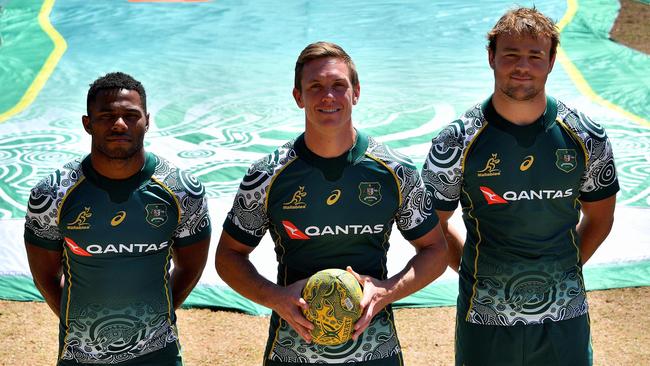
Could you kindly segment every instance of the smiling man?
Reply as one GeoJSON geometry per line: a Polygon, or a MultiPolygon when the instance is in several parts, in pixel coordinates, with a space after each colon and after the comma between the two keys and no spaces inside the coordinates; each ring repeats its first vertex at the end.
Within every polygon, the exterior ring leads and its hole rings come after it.
{"type": "Polygon", "coordinates": [[[36,285],[50,307],[60,319],[60,335],[58,365],[118,364],[123,365],[177,366],[182,365],[174,310],[180,306],[199,279],[206,262],[210,238],[210,224],[203,186],[193,177],[143,148],[144,137],[149,127],[149,115],[146,110],[146,95],[143,86],[129,75],[117,72],[108,74],[95,81],[88,90],[87,105],[88,115],[82,117],[83,128],[92,138],[91,153],[84,158],[70,162],[37,184],[30,194],[25,229],[25,241],[30,268],[36,285]],[[170,273],[172,256],[174,266],[170,273]]]}
{"type": "Polygon", "coordinates": [[[355,66],[348,54],[339,46],[328,42],[319,42],[306,46],[296,62],[293,95],[297,105],[305,111],[305,132],[252,166],[244,178],[225,222],[216,257],[216,267],[223,280],[244,296],[273,310],[264,360],[264,365],[347,364],[382,366],[403,364],[401,352],[390,304],[424,286],[439,276],[446,267],[446,244],[436,216],[419,174],[408,158],[400,155],[353,127],[352,110],[360,96],[360,86],[355,66]],[[319,270],[334,268],[348,268],[363,286],[362,315],[355,325],[353,339],[339,346],[312,345],[310,331],[314,327],[301,313],[307,306],[301,294],[306,279],[319,270]],[[401,272],[387,278],[386,255],[393,223],[416,249],[416,253],[401,272]],[[277,285],[259,274],[248,258],[268,229],[274,242],[278,261],[277,285]]]}
{"type": "Polygon", "coordinates": [[[608,235],[611,228],[618,184],[611,146],[603,128],[581,113],[546,94],[545,84],[554,64],[559,38],[558,30],[551,20],[535,9],[519,8],[505,13],[488,34],[488,62],[494,73],[494,91],[492,96],[443,129],[433,142],[423,170],[423,180],[434,197],[434,203],[450,248],[450,266],[459,273],[459,294],[457,308],[456,365],[591,365],[590,331],[582,267],[608,235]],[[447,222],[460,202],[468,235],[464,240],[447,222]]]}

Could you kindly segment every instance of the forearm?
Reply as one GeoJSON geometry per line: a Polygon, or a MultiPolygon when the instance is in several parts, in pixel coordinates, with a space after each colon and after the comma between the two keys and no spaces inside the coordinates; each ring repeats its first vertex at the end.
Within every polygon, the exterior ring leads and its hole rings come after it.
{"type": "Polygon", "coordinates": [[[431,246],[420,249],[417,253],[406,265],[400,272],[385,281],[386,285],[386,292],[384,295],[384,306],[409,295],[423,288],[441,275],[445,270],[447,266],[447,256],[443,247],[431,246]]]}
{"type": "Polygon", "coordinates": [[[458,231],[447,223],[444,223],[441,227],[443,231],[448,247],[448,266],[458,273],[462,256],[464,241],[458,231]]]}
{"type": "Polygon", "coordinates": [[[197,272],[196,270],[183,270],[185,269],[175,267],[172,272],[171,276],[172,292],[173,303],[174,309],[178,309],[183,303],[189,295],[200,279],[201,271],[197,272]]]}
{"type": "Polygon", "coordinates": [[[63,277],[59,275],[57,276],[43,276],[33,275],[34,279],[34,283],[48,305],[58,318],[60,315],[60,311],[62,291],[62,285],[63,277]]]}
{"type": "Polygon", "coordinates": [[[220,277],[234,290],[243,296],[259,304],[273,309],[276,302],[275,296],[281,287],[263,277],[256,269],[247,256],[226,249],[217,251],[216,261],[217,271],[220,277]]]}
{"type": "Polygon", "coordinates": [[[606,238],[610,232],[613,224],[613,217],[604,219],[597,220],[591,219],[584,215],[577,228],[577,231],[580,238],[580,255],[582,264],[585,264],[591,257],[606,238]]]}

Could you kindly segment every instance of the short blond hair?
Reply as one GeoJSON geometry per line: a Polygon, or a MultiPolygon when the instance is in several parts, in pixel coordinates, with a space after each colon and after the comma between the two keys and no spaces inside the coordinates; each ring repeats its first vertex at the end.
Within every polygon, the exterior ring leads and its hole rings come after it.
{"type": "Polygon", "coordinates": [[[535,8],[529,8],[521,7],[509,11],[504,14],[487,34],[487,38],[489,42],[488,47],[492,52],[496,51],[497,36],[506,34],[518,36],[529,36],[536,39],[540,37],[550,39],[551,43],[550,58],[553,58],[556,52],[560,37],[558,28],[553,21],[535,8]]]}
{"type": "Polygon", "coordinates": [[[302,72],[305,65],[312,60],[331,57],[340,59],[345,62],[349,70],[351,83],[354,87],[358,86],[359,82],[358,76],[355,65],[350,56],[339,45],[329,42],[320,41],[308,45],[300,54],[296,62],[294,80],[294,86],[297,90],[301,91],[302,72]]]}

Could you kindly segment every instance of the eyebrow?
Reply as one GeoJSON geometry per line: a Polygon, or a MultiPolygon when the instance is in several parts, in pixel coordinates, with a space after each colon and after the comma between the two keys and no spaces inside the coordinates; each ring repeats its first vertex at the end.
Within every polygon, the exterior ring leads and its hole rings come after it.
{"type": "MultiPolygon", "coordinates": [[[[511,48],[507,47],[503,49],[503,51],[508,52],[518,52],[522,50],[518,48],[511,48]]],[[[530,49],[530,53],[537,54],[543,54],[547,53],[543,50],[532,49],[531,51],[530,49]]]]}

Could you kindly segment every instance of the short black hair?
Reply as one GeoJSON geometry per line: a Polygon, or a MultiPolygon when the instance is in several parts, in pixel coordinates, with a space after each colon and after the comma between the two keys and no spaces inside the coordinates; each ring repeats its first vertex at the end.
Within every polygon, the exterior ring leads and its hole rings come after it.
{"type": "Polygon", "coordinates": [[[87,96],[87,113],[90,114],[90,107],[91,103],[95,102],[97,94],[102,90],[123,89],[137,91],[140,97],[144,111],[146,112],[146,93],[142,84],[131,76],[122,72],[111,72],[95,80],[90,86],[87,96]]]}

